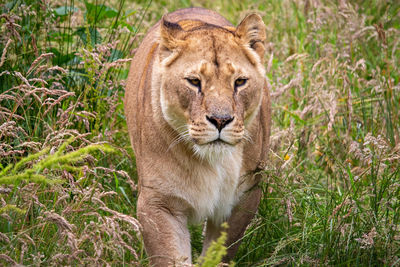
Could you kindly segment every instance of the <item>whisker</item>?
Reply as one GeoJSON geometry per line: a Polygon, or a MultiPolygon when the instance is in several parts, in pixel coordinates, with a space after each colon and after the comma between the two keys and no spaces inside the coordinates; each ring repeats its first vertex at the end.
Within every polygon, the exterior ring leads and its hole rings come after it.
{"type": "Polygon", "coordinates": [[[247,130],[244,131],[243,139],[248,142],[251,143],[253,143],[253,141],[249,131],[247,130]]]}
{"type": "Polygon", "coordinates": [[[183,141],[188,142],[189,140],[188,141],[189,134],[189,130],[186,130],[181,133],[172,141],[167,150],[168,151],[178,144],[182,142],[183,141]]]}
{"type": "Polygon", "coordinates": [[[188,130],[187,127],[186,123],[185,125],[182,125],[176,128],[176,131],[181,132],[181,130],[186,130],[184,131],[188,130]]]}

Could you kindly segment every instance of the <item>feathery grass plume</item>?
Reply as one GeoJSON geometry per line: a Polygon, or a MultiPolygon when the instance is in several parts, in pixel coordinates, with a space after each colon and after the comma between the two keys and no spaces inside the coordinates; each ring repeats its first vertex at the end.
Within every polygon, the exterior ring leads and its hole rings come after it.
{"type": "Polygon", "coordinates": [[[11,211],[15,212],[21,215],[25,214],[26,211],[22,209],[17,208],[15,205],[6,205],[0,208],[0,214],[5,213],[7,213],[11,211]]]}
{"type": "Polygon", "coordinates": [[[0,67],[4,64],[5,60],[8,47],[11,44],[12,40],[10,39],[9,38],[2,52],[2,54],[0,60],[0,67]]]}
{"type": "Polygon", "coordinates": [[[64,181],[60,179],[52,179],[50,175],[48,174],[43,175],[38,173],[45,171],[50,172],[56,170],[66,170],[76,172],[82,171],[82,167],[73,166],[80,163],[89,155],[97,151],[102,151],[106,153],[112,153],[116,150],[105,144],[94,144],[83,147],[75,151],[64,153],[66,148],[75,138],[71,138],[63,143],[57,151],[52,155],[48,153],[50,149],[46,148],[39,152],[28,156],[20,160],[13,168],[9,166],[1,171],[0,176],[0,184],[12,184],[23,180],[30,181],[42,184],[50,184],[63,183],[64,181]],[[32,163],[32,168],[25,168],[23,172],[18,173],[18,170],[27,163],[32,163]],[[38,162],[33,162],[38,159],[38,162]]]}
{"type": "MultiPolygon", "coordinates": [[[[48,153],[50,149],[48,148],[46,148],[41,151],[37,153],[30,155],[22,159],[17,163],[15,164],[13,169],[12,169],[11,173],[16,174],[17,171],[25,164],[29,162],[32,162],[36,160],[46,154],[48,154],[48,153]]],[[[0,175],[1,177],[1,172],[0,175]]],[[[11,164],[10,166],[12,166],[11,164]]]]}
{"type": "Polygon", "coordinates": [[[11,265],[15,265],[13,266],[17,265],[17,261],[16,263],[12,258],[5,254],[0,254],[0,260],[2,260],[6,262],[11,265]]]}
{"type": "MultiPolygon", "coordinates": [[[[201,267],[227,266],[226,265],[222,265],[221,263],[223,256],[225,256],[227,252],[227,248],[225,247],[225,243],[227,238],[227,234],[226,231],[222,231],[220,237],[215,241],[213,241],[207,250],[206,254],[197,261],[200,262],[194,266],[201,267]]],[[[226,230],[228,228],[228,224],[223,222],[222,227],[222,228],[226,230]]],[[[234,266],[233,262],[228,266],[234,266]]]]}

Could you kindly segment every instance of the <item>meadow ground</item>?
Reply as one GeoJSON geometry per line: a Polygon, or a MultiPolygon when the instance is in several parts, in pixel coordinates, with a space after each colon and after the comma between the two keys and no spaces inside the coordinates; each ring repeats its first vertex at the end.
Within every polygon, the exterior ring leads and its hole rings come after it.
{"type": "MultiPolygon", "coordinates": [[[[146,30],[166,12],[189,6],[201,6],[218,11],[235,24],[248,13],[255,11],[261,15],[267,27],[266,70],[271,87],[273,118],[270,159],[263,183],[264,193],[257,216],[247,230],[241,247],[235,259],[236,266],[304,265],[309,266],[400,266],[400,5],[399,1],[258,0],[230,1],[226,0],[208,1],[133,0],[91,1],[6,0],[0,3],[0,265],[148,265],[135,216],[137,181],[134,157],[127,134],[122,102],[129,61],[146,30]]],[[[201,226],[191,226],[194,259],[201,252],[201,226]]],[[[211,258],[207,266],[215,266],[211,258]]]]}

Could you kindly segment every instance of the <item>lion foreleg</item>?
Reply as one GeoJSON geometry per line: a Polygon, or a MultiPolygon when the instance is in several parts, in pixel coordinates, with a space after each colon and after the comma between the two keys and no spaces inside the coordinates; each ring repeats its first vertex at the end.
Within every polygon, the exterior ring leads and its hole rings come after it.
{"type": "Polygon", "coordinates": [[[142,233],[146,252],[150,260],[151,266],[183,266],[187,263],[191,264],[191,256],[190,235],[187,226],[187,221],[186,217],[172,213],[169,209],[156,201],[152,198],[147,198],[140,194],[138,201],[138,208],[137,215],[142,227],[142,233]]]}

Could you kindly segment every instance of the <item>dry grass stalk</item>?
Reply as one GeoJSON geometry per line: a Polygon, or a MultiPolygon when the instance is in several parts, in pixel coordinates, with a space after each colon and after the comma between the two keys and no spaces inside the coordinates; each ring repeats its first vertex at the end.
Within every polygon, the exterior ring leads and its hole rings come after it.
{"type": "Polygon", "coordinates": [[[41,60],[48,59],[54,56],[54,54],[52,53],[44,53],[46,54],[42,54],[33,61],[31,65],[26,74],[28,76],[39,63],[41,60]]]}
{"type": "Polygon", "coordinates": [[[3,254],[0,254],[0,259],[5,261],[9,264],[11,264],[15,266],[19,265],[16,263],[18,262],[15,262],[12,258],[7,255],[3,254]]]}
{"type": "Polygon", "coordinates": [[[3,50],[0,60],[0,67],[2,67],[5,61],[6,57],[7,50],[9,45],[11,44],[12,40],[10,39],[9,38],[3,50]]]}
{"type": "Polygon", "coordinates": [[[374,240],[377,236],[377,233],[375,228],[374,226],[368,234],[362,234],[364,235],[360,238],[356,238],[355,240],[361,244],[361,248],[365,249],[370,248],[374,246],[374,240]]]}

